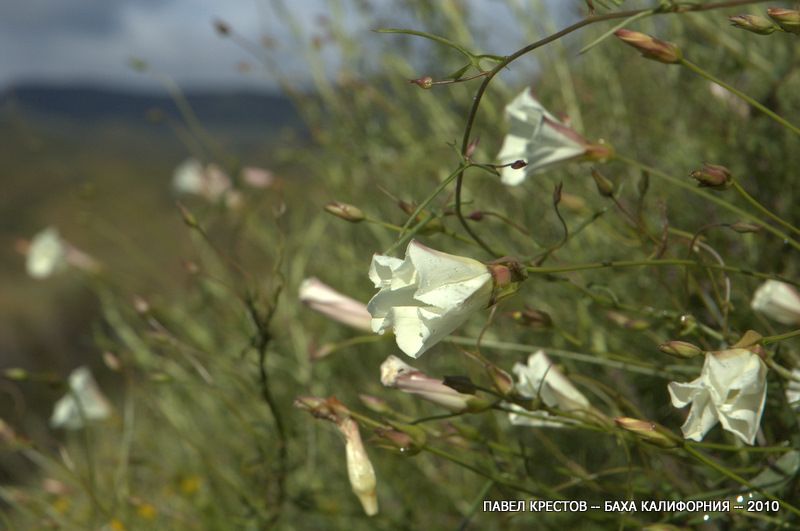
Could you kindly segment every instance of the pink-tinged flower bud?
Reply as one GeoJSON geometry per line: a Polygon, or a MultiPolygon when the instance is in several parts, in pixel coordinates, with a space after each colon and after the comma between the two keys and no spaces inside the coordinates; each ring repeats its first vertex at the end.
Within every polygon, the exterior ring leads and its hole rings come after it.
{"type": "Polygon", "coordinates": [[[699,347],[690,343],[682,341],[669,341],[658,346],[659,351],[668,355],[678,358],[688,359],[700,355],[705,352],[699,347]]]}
{"type": "Polygon", "coordinates": [[[708,187],[721,190],[729,187],[732,182],[732,177],[729,169],[721,165],[705,163],[700,170],[695,170],[690,173],[690,177],[698,181],[699,187],[708,187]]]}
{"type": "Polygon", "coordinates": [[[472,412],[484,410],[491,405],[486,401],[473,395],[461,393],[443,383],[443,380],[432,378],[394,356],[389,356],[381,366],[381,382],[384,386],[397,389],[407,393],[418,395],[422,398],[441,406],[453,412],[472,412]]]}
{"type": "Polygon", "coordinates": [[[358,394],[359,398],[363,405],[375,413],[384,414],[391,412],[391,410],[388,406],[386,402],[382,399],[370,395],[362,394],[358,394]]]}
{"type": "Polygon", "coordinates": [[[368,311],[366,305],[336,291],[316,278],[312,277],[304,280],[299,289],[299,300],[314,310],[321,313],[334,320],[347,325],[353,328],[370,332],[372,317],[368,311]]]}
{"type": "Polygon", "coordinates": [[[363,211],[352,205],[336,201],[334,201],[327,204],[324,208],[329,213],[344,220],[355,223],[362,222],[365,218],[363,211]]]}
{"type": "Polygon", "coordinates": [[[619,417],[614,419],[618,427],[632,433],[644,442],[653,445],[663,448],[673,448],[677,446],[677,442],[673,436],[664,428],[651,421],[647,421],[626,417],[619,417]]]}
{"type": "Polygon", "coordinates": [[[262,168],[249,166],[241,169],[240,176],[244,183],[253,188],[262,189],[269,188],[275,181],[275,177],[273,173],[268,170],[262,168]]]}
{"type": "Polygon", "coordinates": [[[347,467],[349,480],[353,491],[359,499],[365,513],[369,516],[373,516],[378,513],[378,503],[376,491],[377,482],[375,472],[364,447],[360,434],[358,424],[351,418],[347,417],[338,423],[337,426],[345,439],[347,467]]]}
{"type": "Polygon", "coordinates": [[[471,220],[476,221],[481,221],[484,217],[484,213],[480,211],[475,211],[466,216],[466,217],[471,220]]]}
{"type": "Polygon", "coordinates": [[[606,314],[609,319],[620,327],[631,330],[639,331],[647,329],[650,327],[650,323],[646,320],[628,317],[627,315],[614,311],[608,311],[606,314]]]}
{"type": "Polygon", "coordinates": [[[495,389],[503,396],[509,396],[514,390],[514,380],[510,374],[493,364],[488,364],[484,366],[489,378],[492,382],[495,389]]]}
{"type": "Polygon", "coordinates": [[[419,453],[421,448],[413,438],[405,432],[394,429],[379,428],[374,431],[378,439],[372,442],[378,444],[383,448],[396,451],[401,454],[410,456],[419,453]]]}
{"type": "Polygon", "coordinates": [[[772,22],[764,17],[753,15],[745,14],[728,17],[732,26],[754,33],[762,35],[769,35],[779,28],[772,22]]]}
{"type": "Polygon", "coordinates": [[[409,80],[409,83],[414,84],[423,89],[428,89],[432,88],[433,84],[433,78],[429,76],[425,76],[420,78],[416,79],[409,80]]]}
{"type": "Polygon", "coordinates": [[[624,29],[615,31],[615,35],[627,44],[639,50],[644,57],[664,63],[671,64],[679,63],[682,59],[682,54],[679,48],[674,44],[657,39],[643,33],[624,29]]]}
{"type": "Polygon", "coordinates": [[[591,174],[595,182],[598,192],[601,196],[609,198],[613,197],[614,193],[614,184],[604,176],[596,169],[592,169],[591,174]]]}
{"type": "Polygon", "coordinates": [[[774,20],[784,31],[795,34],[800,34],[800,11],[796,10],[780,8],[769,8],[767,11],[768,16],[774,20]]]}

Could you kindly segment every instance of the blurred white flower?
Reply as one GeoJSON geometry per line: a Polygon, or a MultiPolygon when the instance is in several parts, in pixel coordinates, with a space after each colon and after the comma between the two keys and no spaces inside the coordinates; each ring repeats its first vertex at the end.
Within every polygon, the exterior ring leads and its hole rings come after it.
{"type": "Polygon", "coordinates": [[[383,255],[374,255],[368,275],[380,291],[369,301],[367,308],[372,317],[372,331],[380,333],[393,328],[397,344],[406,355],[416,358],[461,325],[472,313],[488,306],[493,292],[493,277],[486,265],[473,259],[448,254],[431,249],[412,240],[408,245],[405,260],[383,255]]]}
{"type": "Polygon", "coordinates": [[[249,166],[242,168],[240,175],[243,182],[251,187],[261,189],[270,187],[273,183],[275,179],[273,173],[268,170],[262,168],[249,166]]]}
{"type": "Polygon", "coordinates": [[[418,395],[422,398],[445,408],[453,412],[474,411],[484,409],[488,404],[476,396],[459,392],[443,383],[443,380],[430,377],[417,369],[405,363],[395,356],[391,355],[381,364],[381,382],[384,386],[397,389],[407,393],[418,395]]]}
{"type": "Polygon", "coordinates": [[[227,194],[231,188],[231,180],[220,167],[213,163],[204,167],[198,160],[190,158],[179,165],[175,170],[173,176],[173,187],[179,193],[199,195],[211,201],[217,201],[227,194]]]}
{"type": "Polygon", "coordinates": [[[31,241],[27,249],[26,264],[27,273],[32,277],[38,279],[46,278],[57,272],[61,271],[67,267],[67,246],[58,233],[57,229],[50,227],[35,235],[31,241]]]}
{"type": "Polygon", "coordinates": [[[681,408],[691,403],[692,407],[682,429],[685,438],[700,441],[711,428],[719,421],[724,429],[733,433],[746,443],[753,444],[760,422],[766,399],[766,366],[759,356],[747,349],[737,348],[728,350],[707,353],[700,377],[688,383],[670,382],[668,389],[673,407],[681,408]]]}
{"type": "Polygon", "coordinates": [[[352,489],[361,502],[364,511],[369,517],[378,513],[378,502],[376,492],[376,474],[364,447],[360,434],[358,425],[351,417],[346,417],[336,423],[338,428],[345,438],[347,470],[352,489]]]}
{"type": "Polygon", "coordinates": [[[367,309],[366,305],[336,291],[316,278],[311,277],[304,280],[301,284],[299,290],[299,299],[314,310],[319,312],[334,320],[360,330],[371,331],[371,316],[367,309]]]}
{"type": "Polygon", "coordinates": [[[31,277],[37,279],[44,279],[62,271],[69,266],[91,273],[99,271],[100,265],[95,259],[75,247],[61,237],[57,229],[50,227],[35,235],[31,241],[20,240],[18,244],[20,252],[26,255],[26,270],[31,277]]]}
{"type": "Polygon", "coordinates": [[[768,317],[783,324],[792,325],[800,324],[800,294],[794,287],[789,284],[774,280],[768,280],[756,290],[751,303],[751,308],[756,311],[763,313],[768,317]]]}
{"type": "MultiPolygon", "coordinates": [[[[518,382],[515,388],[520,394],[528,398],[539,398],[547,406],[566,413],[584,412],[590,410],[591,406],[589,401],[552,363],[544,351],[540,350],[529,356],[527,364],[516,363],[513,368],[513,372],[517,375],[518,382]]],[[[552,420],[550,413],[543,411],[530,412],[516,405],[511,405],[512,409],[526,414],[509,413],[509,421],[515,425],[538,427],[562,427],[569,425],[562,420],[552,420]]]]}
{"type": "Polygon", "coordinates": [[[101,392],[89,369],[83,366],[74,370],[70,375],[68,381],[69,392],[56,402],[49,424],[54,428],[77,429],[84,427],[86,421],[101,420],[111,416],[111,407],[108,401],[101,392]]]}
{"type": "Polygon", "coordinates": [[[543,171],[559,163],[566,162],[580,158],[590,153],[595,158],[601,159],[610,155],[610,148],[600,145],[590,145],[582,136],[549,113],[533,95],[530,89],[526,88],[506,106],[505,111],[509,121],[509,131],[497,157],[500,165],[508,165],[520,160],[527,162],[523,168],[515,169],[507,166],[501,169],[501,181],[508,185],[517,185],[530,175],[543,171]]]}

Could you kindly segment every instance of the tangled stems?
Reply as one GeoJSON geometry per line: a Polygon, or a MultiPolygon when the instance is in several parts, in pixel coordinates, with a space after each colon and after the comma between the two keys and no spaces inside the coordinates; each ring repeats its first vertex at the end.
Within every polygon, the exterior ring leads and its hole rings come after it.
{"type": "Polygon", "coordinates": [[[796,250],[800,250],[800,243],[784,232],[765,222],[756,216],[728,202],[714,194],[706,191],[680,179],[670,175],[662,171],[635,160],[616,153],[614,159],[644,171],[645,171],[674,185],[682,188],[702,197],[710,202],[714,203],[739,216],[745,217],[762,227],[767,231],[776,236],[796,250]]]}
{"type": "Polygon", "coordinates": [[[800,129],[766,107],[751,97],[745,94],[734,87],[720,80],[689,60],[682,58],[679,63],[693,72],[718,85],[735,95],[770,118],[799,136],[800,134],[800,129]]]}
{"type": "Polygon", "coordinates": [[[733,188],[751,205],[765,215],[785,228],[797,234],[800,234],[800,230],[796,227],[771,211],[750,195],[735,179],[732,183],[733,188]]]}
{"type": "MultiPolygon", "coordinates": [[[[653,15],[703,11],[761,3],[769,0],[730,0],[730,1],[702,4],[667,4],[648,9],[630,10],[587,17],[549,36],[528,45],[507,56],[485,75],[473,99],[473,103],[468,113],[461,144],[461,153],[466,158],[470,148],[472,130],[482,98],[494,77],[511,63],[517,59],[538,48],[546,45],[584,27],[598,22],[642,16],[649,13],[653,15]]],[[[463,166],[457,170],[455,192],[455,212],[464,230],[488,253],[493,256],[498,256],[472,229],[468,224],[461,210],[461,197],[464,172],[467,167],[463,166]]]]}
{"type": "Polygon", "coordinates": [[[651,260],[627,260],[598,262],[551,267],[536,267],[530,266],[525,269],[530,273],[547,274],[553,274],[604,268],[639,267],[652,266],[692,266],[731,272],[766,279],[778,280],[800,287],[800,283],[777,275],[762,273],[732,266],[702,263],[685,259],[655,259],[651,260]]]}

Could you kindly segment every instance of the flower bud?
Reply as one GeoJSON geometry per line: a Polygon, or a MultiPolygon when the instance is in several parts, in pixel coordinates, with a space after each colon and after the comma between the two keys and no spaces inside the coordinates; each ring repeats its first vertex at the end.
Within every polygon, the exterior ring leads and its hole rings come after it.
{"type": "Polygon", "coordinates": [[[679,63],[682,59],[682,54],[679,48],[674,44],[657,39],[643,33],[624,29],[615,31],[615,35],[627,44],[639,50],[644,57],[664,63],[671,64],[679,63]]]}
{"type": "Polygon", "coordinates": [[[362,222],[365,218],[364,212],[352,205],[336,201],[334,201],[327,204],[324,208],[329,213],[344,220],[355,223],[362,222]]]}
{"type": "Polygon", "coordinates": [[[744,14],[729,17],[732,26],[754,33],[762,35],[767,35],[772,33],[779,28],[772,22],[764,17],[755,15],[744,14]]]}
{"type": "Polygon", "coordinates": [[[303,280],[298,291],[299,300],[314,310],[334,320],[359,330],[371,331],[371,323],[372,317],[367,310],[366,305],[338,292],[315,277],[311,277],[303,280]]]}
{"type": "Polygon", "coordinates": [[[653,422],[626,417],[617,417],[614,420],[618,427],[632,433],[644,442],[653,445],[663,448],[674,448],[678,444],[667,430],[653,422]]]}
{"type": "Polygon", "coordinates": [[[613,197],[614,193],[614,186],[612,182],[605,177],[598,171],[596,169],[592,169],[591,172],[592,178],[594,179],[598,192],[601,196],[609,198],[613,197]]]}
{"type": "Polygon", "coordinates": [[[191,228],[199,228],[199,224],[197,220],[193,214],[182,204],[178,201],[177,207],[185,224],[191,228]]]}
{"type": "Polygon", "coordinates": [[[429,76],[425,76],[420,78],[410,80],[409,83],[414,84],[421,88],[426,90],[432,88],[433,84],[433,79],[429,76]]]}
{"type": "Polygon", "coordinates": [[[690,343],[682,341],[669,341],[658,346],[658,348],[661,352],[674,357],[688,359],[704,353],[704,351],[699,347],[690,343]]]}
{"type": "Polygon", "coordinates": [[[767,11],[768,16],[774,20],[784,31],[795,34],[800,34],[800,11],[781,8],[768,8],[767,11]]]}
{"type": "Polygon", "coordinates": [[[358,424],[351,418],[347,417],[336,425],[345,438],[347,470],[352,489],[361,502],[364,512],[369,516],[373,516],[378,513],[378,502],[376,492],[377,481],[374,469],[364,447],[360,434],[358,424]]]}
{"type": "Polygon", "coordinates": [[[724,189],[729,187],[732,182],[732,177],[729,169],[721,165],[705,163],[700,170],[695,170],[690,173],[690,177],[698,181],[700,187],[708,187],[716,189],[724,189]]]}
{"type": "Polygon", "coordinates": [[[639,331],[647,329],[650,327],[650,323],[646,320],[633,318],[615,311],[608,311],[606,314],[609,319],[620,327],[631,330],[639,331]]]}
{"type": "Polygon", "coordinates": [[[28,371],[22,368],[9,368],[4,371],[5,377],[10,380],[21,381],[28,379],[29,375],[28,371]]]}
{"type": "Polygon", "coordinates": [[[378,438],[377,443],[383,448],[396,451],[401,454],[409,456],[417,454],[421,451],[421,446],[418,445],[414,438],[405,432],[393,429],[379,428],[374,431],[378,438]]]}
{"type": "Polygon", "coordinates": [[[386,387],[394,388],[410,394],[417,394],[422,398],[441,406],[453,412],[473,412],[483,410],[490,406],[488,402],[473,395],[461,393],[448,386],[441,380],[433,378],[425,374],[394,356],[390,356],[381,364],[381,383],[386,387]]]}
{"type": "Polygon", "coordinates": [[[476,221],[480,221],[484,218],[484,213],[480,211],[475,211],[466,216],[466,217],[471,220],[476,221]]]}
{"type": "Polygon", "coordinates": [[[739,233],[755,233],[760,232],[763,228],[762,226],[753,223],[743,222],[741,221],[728,225],[729,228],[739,233]]]}
{"type": "Polygon", "coordinates": [[[519,159],[510,164],[509,168],[516,170],[521,169],[527,166],[527,162],[521,159],[519,159]]]}
{"type": "Polygon", "coordinates": [[[392,410],[388,406],[386,402],[382,399],[370,395],[362,394],[358,394],[359,398],[363,405],[375,413],[384,414],[388,413],[392,410]]]}
{"type": "Polygon", "coordinates": [[[549,314],[540,310],[528,308],[522,311],[516,311],[511,314],[511,317],[520,324],[530,327],[535,330],[542,330],[551,328],[553,325],[553,320],[549,314]]]}
{"type": "Polygon", "coordinates": [[[485,369],[489,378],[492,382],[495,389],[503,396],[507,396],[513,392],[514,388],[514,382],[512,376],[507,372],[493,364],[486,364],[485,369]]]}

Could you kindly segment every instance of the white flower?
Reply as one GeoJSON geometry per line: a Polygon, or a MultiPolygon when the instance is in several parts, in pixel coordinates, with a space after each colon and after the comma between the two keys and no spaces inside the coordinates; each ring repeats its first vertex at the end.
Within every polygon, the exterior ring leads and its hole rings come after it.
{"type": "Polygon", "coordinates": [[[474,411],[484,408],[485,402],[472,395],[459,392],[443,383],[443,380],[433,378],[405,363],[395,356],[391,355],[381,364],[381,382],[384,386],[397,389],[407,393],[418,395],[422,398],[441,406],[453,412],[474,411]]]}
{"type": "Polygon", "coordinates": [[[718,352],[707,353],[700,377],[689,383],[671,382],[668,387],[673,407],[682,408],[692,402],[691,410],[681,430],[685,438],[700,441],[711,428],[719,421],[724,429],[733,433],[746,443],[753,444],[758,429],[766,398],[766,366],[760,356],[746,349],[737,348],[718,352]]]}
{"type": "Polygon", "coordinates": [[[203,167],[202,163],[195,159],[187,159],[175,169],[173,177],[173,186],[175,190],[181,193],[199,195],[211,201],[218,200],[231,190],[231,180],[218,165],[212,164],[203,167]]]}
{"type": "Polygon", "coordinates": [[[364,447],[360,434],[358,424],[349,416],[336,423],[338,428],[345,438],[347,470],[352,489],[361,502],[364,511],[369,517],[378,513],[378,502],[376,492],[376,474],[364,447]]]}
{"type": "Polygon", "coordinates": [[[753,297],[751,304],[751,308],[756,311],[763,313],[770,318],[781,323],[789,325],[795,325],[800,324],[800,293],[792,286],[786,283],[774,280],[768,280],[757,289],[753,297]]]}
{"type": "MultiPolygon", "coordinates": [[[[590,402],[552,363],[542,349],[529,356],[527,364],[516,363],[513,368],[513,372],[517,375],[518,381],[516,388],[519,393],[528,398],[539,398],[547,406],[566,413],[584,412],[590,409],[590,402]]],[[[536,412],[528,412],[519,406],[513,404],[511,408],[526,414],[509,413],[509,421],[515,425],[539,427],[562,427],[566,424],[561,421],[550,420],[550,414],[544,411],[536,412]],[[535,415],[541,418],[535,418],[531,415],[535,415]]]]}
{"type": "Polygon", "coordinates": [[[76,429],[82,428],[86,421],[101,420],[110,416],[111,410],[110,404],[100,391],[97,384],[88,368],[84,367],[79,367],[70,374],[68,381],[69,392],[56,403],[50,421],[50,425],[55,428],[76,429]]]}
{"type": "Polygon", "coordinates": [[[501,179],[504,184],[517,185],[530,175],[540,172],[556,164],[580,158],[600,146],[590,146],[583,137],[550,114],[532,94],[530,89],[525,89],[507,105],[505,111],[509,121],[509,131],[497,157],[500,165],[506,165],[522,159],[528,165],[517,170],[507,166],[501,169],[501,179]]]}
{"type": "Polygon", "coordinates": [[[271,187],[275,180],[275,177],[271,171],[262,168],[249,166],[242,168],[240,175],[242,181],[251,187],[261,189],[271,187]]]}
{"type": "Polygon", "coordinates": [[[366,305],[336,291],[316,278],[311,277],[304,280],[301,284],[299,290],[299,299],[313,309],[332,319],[357,329],[371,331],[371,316],[367,309],[366,305]]]}
{"type": "Polygon", "coordinates": [[[431,249],[412,240],[408,246],[404,260],[383,255],[374,255],[368,276],[380,290],[369,302],[367,307],[372,317],[372,331],[380,333],[393,328],[397,344],[406,355],[416,358],[461,325],[472,313],[489,305],[493,287],[492,275],[486,265],[472,259],[448,254],[431,249]]]}
{"type": "Polygon", "coordinates": [[[68,264],[67,259],[68,248],[55,228],[50,227],[35,235],[27,248],[26,267],[28,274],[32,277],[38,279],[46,278],[66,268],[68,264]]]}
{"type": "MultiPolygon", "coordinates": [[[[793,379],[786,381],[785,395],[788,403],[793,409],[800,410],[800,381],[793,379]]],[[[795,378],[800,379],[800,368],[795,368],[790,374],[795,378]]]]}

